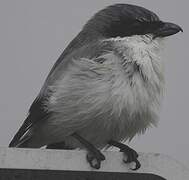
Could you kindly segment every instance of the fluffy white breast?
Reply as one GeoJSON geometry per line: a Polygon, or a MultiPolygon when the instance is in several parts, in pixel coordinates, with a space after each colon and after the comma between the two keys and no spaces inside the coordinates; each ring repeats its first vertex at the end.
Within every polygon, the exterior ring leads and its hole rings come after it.
{"type": "Polygon", "coordinates": [[[155,125],[158,118],[159,108],[163,94],[164,88],[164,72],[163,63],[161,57],[161,51],[163,47],[162,39],[157,39],[153,40],[151,36],[147,35],[139,36],[135,36],[123,38],[110,39],[107,41],[113,41],[116,47],[114,53],[115,56],[111,55],[108,56],[109,64],[107,61],[106,63],[112,66],[113,72],[115,74],[114,79],[112,86],[112,102],[114,107],[114,111],[118,116],[122,126],[132,127],[132,131],[133,135],[138,132],[143,132],[146,128],[152,124],[155,125]],[[133,125],[136,129],[134,130],[133,125]]]}
{"type": "MultiPolygon", "coordinates": [[[[151,35],[138,35],[130,37],[122,38],[109,39],[110,41],[114,41],[115,45],[115,49],[114,53],[118,58],[114,58],[114,67],[116,63],[117,64],[115,72],[120,76],[117,79],[117,81],[121,81],[127,87],[129,87],[132,92],[132,94],[136,96],[139,101],[140,98],[142,103],[146,102],[145,99],[146,98],[155,102],[154,103],[158,104],[163,94],[164,86],[164,64],[161,57],[161,53],[163,46],[163,39],[157,39],[153,40],[151,35]]],[[[116,78],[115,81],[116,83],[116,78]]]]}

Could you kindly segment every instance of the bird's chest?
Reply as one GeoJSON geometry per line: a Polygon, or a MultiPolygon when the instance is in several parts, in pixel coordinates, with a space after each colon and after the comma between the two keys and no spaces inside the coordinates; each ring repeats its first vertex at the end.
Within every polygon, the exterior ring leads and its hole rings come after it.
{"type": "Polygon", "coordinates": [[[163,95],[164,85],[163,64],[158,53],[157,47],[153,47],[150,43],[148,47],[146,44],[137,44],[137,46],[132,44],[129,48],[127,43],[127,47],[121,47],[118,52],[117,59],[114,58],[114,62],[119,62],[112,65],[112,73],[114,73],[113,79],[111,79],[111,93],[110,97],[113,108],[113,112],[117,118],[114,119],[117,124],[118,129],[122,129],[120,132],[129,132],[132,128],[131,134],[128,136],[131,137],[138,132],[142,132],[149,126],[156,123],[159,106],[161,99],[163,95]]]}
{"type": "Polygon", "coordinates": [[[130,39],[124,40],[122,43],[117,45],[117,49],[115,50],[115,54],[117,57],[117,59],[114,59],[114,63],[112,69],[113,69],[112,73],[114,73],[114,79],[112,82],[112,93],[115,100],[114,102],[117,103],[116,107],[122,106],[122,108],[126,107],[131,112],[136,111],[140,111],[152,106],[157,106],[160,102],[161,98],[163,94],[164,84],[164,71],[162,59],[160,57],[160,44],[157,42],[149,42],[149,39],[138,39],[133,37],[130,39]]]}
{"type": "Polygon", "coordinates": [[[119,113],[124,109],[126,108],[130,113],[135,112],[150,108],[152,106],[158,106],[160,102],[161,98],[163,94],[164,84],[163,72],[160,72],[158,68],[155,69],[151,63],[151,62],[144,64],[140,65],[135,63],[127,64],[127,69],[126,71],[121,73],[114,76],[114,82],[112,83],[111,90],[111,94],[112,102],[119,113]]]}

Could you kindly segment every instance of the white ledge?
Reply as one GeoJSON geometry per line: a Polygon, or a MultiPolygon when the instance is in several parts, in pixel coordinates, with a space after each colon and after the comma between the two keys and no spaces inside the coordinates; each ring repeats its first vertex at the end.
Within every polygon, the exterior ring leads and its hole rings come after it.
{"type": "Polygon", "coordinates": [[[183,165],[182,164],[166,155],[159,154],[155,153],[139,153],[139,158],[138,158],[141,163],[141,168],[136,171],[132,171],[131,169],[134,164],[126,164],[122,162],[123,155],[121,152],[109,151],[105,151],[103,152],[106,157],[106,160],[102,162],[100,170],[96,170],[90,167],[86,160],[86,151],[80,151],[72,150],[68,151],[62,150],[56,150],[34,149],[30,149],[8,148],[0,148],[0,169],[11,169],[48,170],[74,171],[79,171],[110,172],[133,173],[145,173],[154,174],[162,177],[168,180],[185,180],[189,179],[189,172],[188,168],[183,165]]]}

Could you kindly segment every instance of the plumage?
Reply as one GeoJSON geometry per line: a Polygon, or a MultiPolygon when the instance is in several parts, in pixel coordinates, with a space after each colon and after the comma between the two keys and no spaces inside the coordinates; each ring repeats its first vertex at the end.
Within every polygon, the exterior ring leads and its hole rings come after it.
{"type": "MultiPolygon", "coordinates": [[[[68,69],[68,73],[63,79],[57,80],[56,84],[50,87],[52,93],[52,97],[46,103],[48,110],[56,112],[50,121],[57,125],[56,132],[48,131],[53,133],[51,135],[52,138],[54,134],[58,134],[56,138],[59,137],[66,142],[71,140],[66,137],[76,131],[90,142],[92,142],[98,147],[104,147],[109,139],[123,140],[130,139],[138,133],[142,133],[150,126],[156,124],[158,107],[163,91],[164,79],[162,75],[163,70],[160,58],[157,51],[159,51],[160,45],[158,41],[152,43],[150,37],[142,36],[134,36],[136,37],[122,39],[113,42],[109,40],[103,43],[113,43],[114,49],[99,56],[99,57],[90,59],[86,58],[76,59],[73,58],[72,63],[68,69]],[[143,45],[136,50],[135,43],[143,45]],[[103,59],[103,63],[98,63],[98,58],[103,59]],[[120,52],[127,52],[127,56],[120,54],[120,52]],[[120,47],[125,49],[125,51],[121,51],[120,47]],[[68,130],[70,126],[72,131],[68,130]],[[125,46],[121,45],[126,42],[125,46]],[[62,118],[62,122],[58,120],[62,118]],[[55,123],[56,119],[59,121],[55,123]],[[134,66],[139,66],[138,68],[134,66]]],[[[75,147],[79,147],[78,143],[75,147]]]]}
{"type": "Polygon", "coordinates": [[[83,146],[70,135],[76,132],[94,145],[99,148],[103,148],[107,146],[109,140],[113,139],[119,141],[130,140],[137,134],[144,133],[147,128],[157,123],[159,107],[163,93],[164,86],[163,63],[160,55],[161,53],[163,38],[154,38],[155,35],[162,37],[174,34],[181,31],[181,27],[171,24],[171,31],[165,31],[164,27],[165,23],[161,21],[156,14],[144,8],[132,5],[119,4],[108,7],[102,10],[89,20],[77,37],[68,46],[53,67],[46,80],[38,96],[31,106],[28,116],[26,120],[10,144],[10,147],[29,147],[38,148],[49,144],[63,141],[71,147],[76,148],[83,146]]]}

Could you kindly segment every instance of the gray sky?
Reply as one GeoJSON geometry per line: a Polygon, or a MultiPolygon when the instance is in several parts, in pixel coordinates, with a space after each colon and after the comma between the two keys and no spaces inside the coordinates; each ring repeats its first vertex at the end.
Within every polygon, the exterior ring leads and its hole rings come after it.
{"type": "Polygon", "coordinates": [[[160,122],[158,128],[153,128],[147,131],[145,135],[134,138],[130,145],[138,151],[149,152],[158,152],[170,155],[175,158],[181,161],[189,166],[189,143],[188,139],[189,135],[189,121],[188,117],[189,105],[189,73],[188,69],[189,65],[188,52],[188,34],[189,22],[187,18],[189,4],[187,0],[157,0],[129,1],[98,0],[94,1],[90,0],[71,0],[67,1],[61,0],[0,0],[0,85],[0,113],[1,117],[0,122],[0,146],[7,146],[9,142],[25,118],[29,107],[38,93],[50,69],[66,46],[80,30],[86,21],[98,10],[110,4],[120,2],[141,5],[155,12],[164,20],[176,23],[183,27],[184,32],[171,37],[167,40],[165,52],[166,78],[166,93],[160,117],[160,122]]]}

